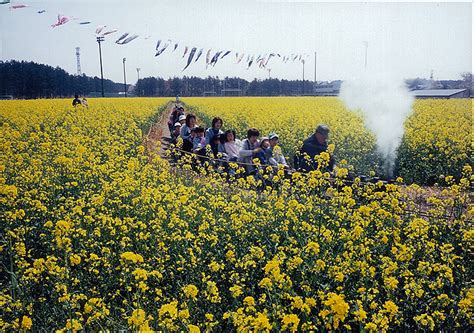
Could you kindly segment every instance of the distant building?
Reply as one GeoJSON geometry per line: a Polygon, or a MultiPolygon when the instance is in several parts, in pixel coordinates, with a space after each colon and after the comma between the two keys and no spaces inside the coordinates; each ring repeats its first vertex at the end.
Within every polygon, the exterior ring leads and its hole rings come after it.
{"type": "Polygon", "coordinates": [[[414,90],[410,92],[411,94],[417,98],[423,99],[424,98],[442,98],[446,99],[455,98],[467,98],[469,97],[469,93],[468,89],[428,89],[424,90],[414,90]]]}
{"type": "Polygon", "coordinates": [[[314,94],[314,95],[321,96],[336,96],[339,94],[342,81],[334,81],[330,82],[320,82],[315,85],[313,90],[314,94]]]}

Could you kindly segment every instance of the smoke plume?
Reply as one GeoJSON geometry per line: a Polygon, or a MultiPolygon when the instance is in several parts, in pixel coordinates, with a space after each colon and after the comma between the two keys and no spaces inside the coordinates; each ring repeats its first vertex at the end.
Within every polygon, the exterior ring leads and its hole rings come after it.
{"type": "Polygon", "coordinates": [[[410,115],[414,98],[410,95],[408,90],[404,83],[402,78],[397,78],[395,74],[388,78],[385,72],[383,76],[366,72],[356,79],[343,82],[339,96],[348,108],[354,111],[360,110],[363,114],[366,128],[376,135],[377,150],[384,162],[383,169],[387,177],[393,177],[395,162],[397,155],[397,150],[400,145],[404,132],[404,123],[406,118],[410,115]]]}

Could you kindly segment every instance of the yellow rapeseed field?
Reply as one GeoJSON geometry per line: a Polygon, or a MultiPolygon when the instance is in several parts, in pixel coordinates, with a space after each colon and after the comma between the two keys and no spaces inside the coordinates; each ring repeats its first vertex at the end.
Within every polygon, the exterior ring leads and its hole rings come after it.
{"type": "MultiPolygon", "coordinates": [[[[0,224],[0,331],[120,331],[248,332],[338,330],[372,331],[467,330],[473,325],[472,253],[474,245],[472,222],[474,210],[469,201],[469,189],[474,180],[471,166],[463,165],[456,179],[444,173],[445,188],[434,192],[415,185],[408,187],[379,183],[344,182],[348,169],[340,168],[334,178],[319,169],[304,175],[296,172],[288,179],[280,169],[272,179],[272,186],[265,186],[253,177],[242,177],[230,183],[219,173],[195,173],[190,166],[175,168],[155,154],[145,152],[143,137],[150,125],[163,112],[167,99],[98,99],[89,101],[90,108],[72,109],[69,100],[0,101],[0,224]],[[424,198],[423,213],[417,210],[419,198],[424,198]]],[[[249,126],[279,133],[288,150],[311,131],[317,122],[324,121],[331,126],[337,154],[358,163],[365,163],[365,157],[350,159],[354,151],[371,153],[374,138],[364,129],[357,116],[346,111],[335,99],[321,101],[334,108],[339,117],[316,106],[313,99],[294,99],[283,109],[282,99],[255,99],[250,102],[237,99],[186,99],[185,103],[199,107],[199,117],[219,115],[241,133],[249,126]],[[261,105],[268,117],[258,116],[252,106],[261,105]]],[[[417,106],[412,121],[431,104],[424,102],[417,106]]],[[[463,153],[462,140],[453,143],[452,154],[463,153]]],[[[417,136],[416,130],[406,136],[417,136]]]]}
{"type": "MultiPolygon", "coordinates": [[[[317,123],[327,123],[331,129],[331,142],[335,144],[335,155],[338,161],[345,160],[360,174],[367,174],[372,170],[376,171],[379,164],[375,148],[375,137],[364,126],[361,114],[349,111],[337,97],[256,97],[252,98],[186,98],[185,102],[192,106],[197,115],[209,124],[213,117],[218,116],[224,119],[224,127],[235,129],[241,138],[245,138],[247,128],[254,127],[259,129],[263,137],[271,132],[277,132],[280,137],[280,143],[285,154],[291,158],[301,146],[303,140],[313,133],[317,123]]],[[[452,175],[459,178],[464,165],[469,162],[472,155],[472,120],[473,108],[472,101],[467,98],[457,100],[416,100],[413,107],[413,113],[406,122],[406,132],[399,150],[398,172],[407,182],[432,183],[438,181],[438,175],[452,175]]]]}

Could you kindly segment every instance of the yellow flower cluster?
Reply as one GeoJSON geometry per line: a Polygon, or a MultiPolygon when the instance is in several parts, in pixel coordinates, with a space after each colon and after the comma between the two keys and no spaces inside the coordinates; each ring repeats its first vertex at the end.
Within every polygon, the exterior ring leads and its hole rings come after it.
{"type": "MultiPolygon", "coordinates": [[[[464,166],[460,178],[449,179],[449,186],[437,191],[420,187],[363,183],[358,179],[346,183],[347,170],[343,168],[335,180],[318,170],[305,175],[296,173],[287,178],[280,169],[270,185],[251,177],[241,177],[231,184],[219,173],[196,174],[191,168],[177,168],[144,148],[143,141],[151,122],[161,115],[167,99],[91,99],[89,109],[71,109],[69,100],[13,101],[0,102],[0,204],[0,259],[0,331],[97,331],[101,330],[218,332],[227,331],[270,331],[365,330],[369,331],[466,330],[472,327],[474,293],[471,257],[474,241],[471,222],[474,215],[468,192],[474,181],[471,166],[464,166]],[[423,213],[418,213],[419,198],[424,198],[423,213]]],[[[334,126],[334,137],[343,140],[345,133],[327,113],[322,120],[334,126]]],[[[290,133],[266,123],[265,132],[275,129],[291,143],[290,133]]],[[[243,129],[247,126],[243,109],[233,121],[243,129]]],[[[311,99],[294,99],[302,110],[315,102],[311,99]]],[[[275,121],[283,127],[285,116],[275,115],[275,121]]],[[[359,118],[347,112],[347,124],[359,118]]]]}

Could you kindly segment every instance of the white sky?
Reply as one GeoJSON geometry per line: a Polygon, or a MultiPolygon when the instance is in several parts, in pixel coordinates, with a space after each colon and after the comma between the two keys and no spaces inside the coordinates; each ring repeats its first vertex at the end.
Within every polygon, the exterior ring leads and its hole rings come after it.
{"type": "MultiPolygon", "coordinates": [[[[368,41],[368,68],[379,73],[396,73],[406,78],[429,77],[432,69],[436,79],[458,79],[461,72],[472,71],[473,62],[472,7],[471,2],[413,3],[408,2],[398,3],[363,2],[340,3],[281,1],[225,1],[195,0],[115,1],[111,0],[55,1],[25,1],[12,1],[13,4],[29,4],[29,8],[10,10],[8,5],[0,5],[0,60],[28,60],[60,67],[71,73],[76,73],[75,47],[80,46],[82,71],[87,75],[100,76],[97,43],[95,39],[95,29],[99,24],[118,29],[118,33],[108,36],[102,46],[104,77],[119,82],[123,80],[122,58],[126,56],[127,82],[134,84],[137,78],[136,68],[141,67],[140,77],[157,76],[166,78],[176,76],[239,76],[248,80],[268,78],[268,71],[253,65],[248,71],[244,62],[249,54],[256,55],[274,52],[285,54],[304,53],[311,55],[306,59],[305,78],[314,80],[314,52],[317,51],[317,80],[349,79],[357,76],[363,70],[365,50],[364,41],[368,41]],[[182,58],[184,46],[205,48],[204,53],[199,60],[182,73],[188,57],[182,58]],[[233,50],[231,54],[206,71],[205,54],[210,47],[215,52],[221,50],[233,50]],[[157,39],[178,41],[180,47],[172,54],[172,45],[160,57],[154,58],[157,39]],[[124,32],[141,35],[128,45],[118,45],[113,42],[124,32]],[[78,18],[55,29],[50,27],[56,20],[58,13],[78,18]],[[245,52],[244,61],[237,66],[234,52],[245,52]],[[92,21],[90,25],[79,25],[79,21],[92,21]],[[37,14],[44,9],[45,13],[37,14]]],[[[273,57],[268,64],[272,77],[283,79],[300,79],[302,75],[302,63],[288,61],[285,65],[273,57]]]]}

